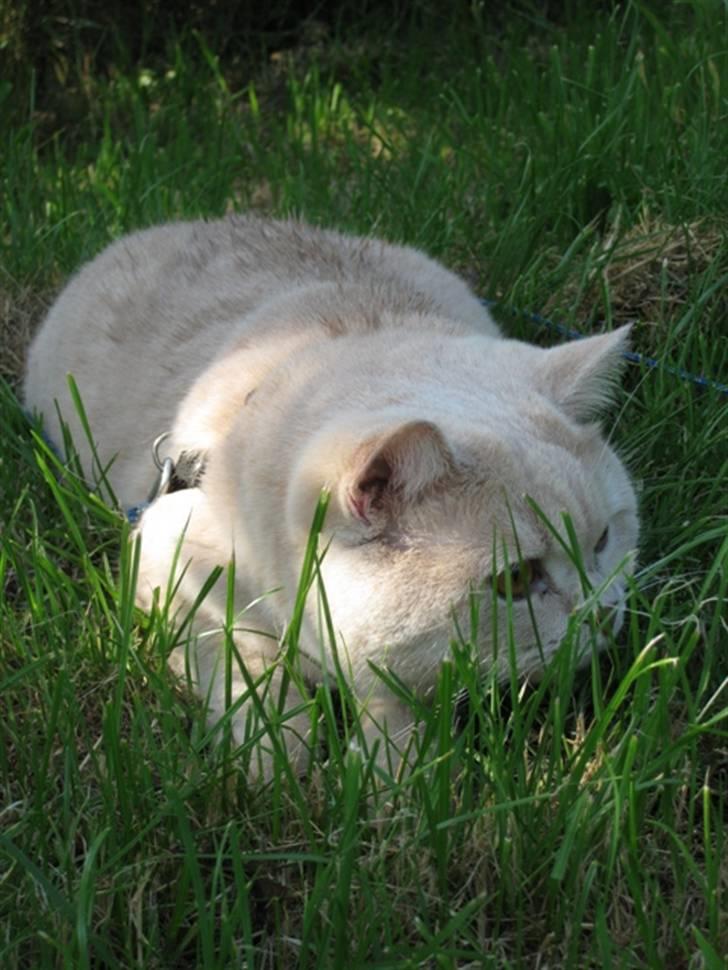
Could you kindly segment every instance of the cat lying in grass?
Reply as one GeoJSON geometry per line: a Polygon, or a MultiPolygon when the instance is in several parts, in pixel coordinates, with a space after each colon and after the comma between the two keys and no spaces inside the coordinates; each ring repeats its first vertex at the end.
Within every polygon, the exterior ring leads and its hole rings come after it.
{"type": "MultiPolygon", "coordinates": [[[[415,250],[288,222],[234,216],[218,221],[168,224],[122,238],[80,271],[57,299],[30,350],[25,387],[26,406],[43,415],[49,437],[62,441],[56,402],[71,431],[89,480],[95,475],[93,455],[72,403],[66,374],[75,376],[100,459],[121,505],[135,505],[147,494],[154,474],[149,448],[161,432],[172,431],[161,449],[166,456],[194,455],[200,469],[190,486],[162,495],[146,509],[138,526],[143,541],[138,601],[148,607],[156,588],[166,589],[176,560],[175,609],[189,610],[214,567],[235,560],[236,645],[248,676],[233,662],[232,701],[276,664],[281,634],[290,618],[312,514],[322,489],[330,490],[322,571],[343,669],[361,705],[365,735],[405,740],[412,715],[371,667],[388,668],[410,688],[426,697],[449,650],[454,619],[468,630],[472,590],[482,598],[477,649],[484,665],[508,671],[508,631],[511,626],[519,673],[537,677],[564,637],[570,619],[593,587],[601,629],[622,624],[626,575],[632,569],[638,529],[635,493],[624,467],[592,419],[610,402],[627,328],[547,350],[503,338],[491,317],[459,278],[415,250]],[[579,565],[548,524],[561,528],[567,512],[582,559],[579,565]]],[[[188,664],[213,721],[227,709],[223,658],[226,588],[222,577],[195,613],[196,646],[188,664]]],[[[321,641],[316,596],[311,595],[303,621],[300,664],[314,683],[331,659],[331,645],[321,641]]],[[[285,722],[289,757],[301,765],[310,721],[301,711],[285,722]]],[[[249,700],[235,714],[236,737],[242,739],[249,700]]],[[[302,701],[293,684],[285,700],[290,711],[302,701]]],[[[282,673],[272,672],[271,703],[282,673]]]]}

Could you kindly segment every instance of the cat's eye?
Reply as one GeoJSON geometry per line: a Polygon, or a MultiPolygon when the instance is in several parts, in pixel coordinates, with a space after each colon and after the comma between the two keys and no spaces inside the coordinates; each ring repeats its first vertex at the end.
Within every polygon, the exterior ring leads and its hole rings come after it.
{"type": "Polygon", "coordinates": [[[604,530],[594,548],[595,553],[599,554],[605,550],[608,541],[609,535],[609,527],[607,526],[604,530]]]}
{"type": "Polygon", "coordinates": [[[516,600],[524,598],[537,574],[537,566],[535,561],[523,561],[510,567],[510,585],[505,570],[498,574],[495,580],[495,584],[498,595],[507,599],[509,585],[512,600],[516,600]]]}

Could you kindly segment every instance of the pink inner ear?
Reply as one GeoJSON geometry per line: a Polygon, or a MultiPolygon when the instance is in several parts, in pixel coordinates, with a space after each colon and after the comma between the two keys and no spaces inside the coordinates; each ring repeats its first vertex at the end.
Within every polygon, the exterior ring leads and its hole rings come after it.
{"type": "Polygon", "coordinates": [[[365,464],[348,493],[347,499],[351,513],[366,525],[370,524],[369,513],[373,505],[380,502],[392,478],[392,467],[385,457],[381,455],[376,455],[365,464]]]}
{"type": "Polygon", "coordinates": [[[370,522],[367,514],[371,500],[366,493],[355,494],[352,490],[347,497],[350,512],[360,521],[368,526],[370,522]]]}

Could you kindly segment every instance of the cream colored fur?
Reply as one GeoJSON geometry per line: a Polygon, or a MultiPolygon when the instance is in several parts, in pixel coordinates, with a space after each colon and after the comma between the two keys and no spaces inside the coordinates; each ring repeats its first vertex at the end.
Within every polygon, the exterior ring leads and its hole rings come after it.
{"type": "MultiPolygon", "coordinates": [[[[491,579],[520,558],[538,563],[529,598],[511,604],[519,669],[535,676],[558,647],[585,594],[574,564],[528,503],[531,497],[558,528],[568,511],[579,541],[587,574],[616,627],[622,622],[625,572],[631,570],[638,531],[635,495],[626,471],[591,419],[608,403],[626,336],[624,330],[546,350],[504,339],[482,305],[456,276],[415,250],[285,222],[236,217],[219,221],[169,224],[122,238],[80,271],[59,296],[30,350],[25,391],[27,406],[43,414],[49,434],[59,443],[58,403],[91,479],[94,465],[67,391],[67,372],[75,375],[103,464],[112,461],[109,478],[122,506],[142,502],[155,476],[149,450],[156,435],[172,430],[163,452],[175,457],[184,449],[206,451],[207,467],[201,486],[162,497],[143,514],[139,600],[148,606],[154,589],[169,590],[171,567],[180,541],[174,608],[185,614],[214,567],[235,560],[238,649],[250,676],[257,681],[275,662],[291,611],[312,516],[321,488],[331,489],[323,572],[342,662],[365,712],[366,729],[373,740],[382,727],[401,741],[411,714],[372,671],[369,662],[386,667],[426,698],[449,651],[454,615],[468,630],[469,589],[482,597],[479,645],[484,669],[495,662],[506,672],[507,603],[492,593],[491,579]],[[493,643],[495,607],[499,643],[493,643]]],[[[221,579],[196,615],[197,648],[187,660],[214,721],[225,712],[222,638],[226,587],[221,579]]],[[[311,595],[301,638],[305,674],[315,682],[333,661],[311,595]]],[[[310,722],[304,712],[288,720],[290,757],[296,759],[310,722]]],[[[246,693],[246,680],[234,664],[233,699],[246,693]]],[[[236,734],[242,738],[246,704],[235,715],[236,734]]],[[[302,700],[293,687],[286,699],[290,710],[302,700]]]]}

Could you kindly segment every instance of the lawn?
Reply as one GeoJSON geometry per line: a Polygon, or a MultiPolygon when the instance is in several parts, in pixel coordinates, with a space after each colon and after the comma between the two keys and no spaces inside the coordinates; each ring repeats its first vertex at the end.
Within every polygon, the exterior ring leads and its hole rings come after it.
{"type": "MultiPolygon", "coordinates": [[[[728,392],[694,382],[684,372],[728,385],[728,15],[718,0],[648,3],[513,4],[491,15],[478,4],[392,6],[397,17],[335,18],[326,5],[320,18],[247,44],[199,30],[173,33],[148,51],[102,58],[59,44],[54,72],[0,82],[0,127],[3,137],[0,229],[0,965],[5,968],[577,968],[723,968],[728,953],[728,392]],[[426,728],[410,774],[390,778],[345,743],[358,732],[352,701],[340,683],[324,684],[310,700],[323,752],[298,779],[282,764],[268,786],[248,782],[244,768],[252,749],[214,743],[198,705],[167,671],[166,658],[179,636],[162,606],[146,616],[134,608],[136,554],[124,517],[60,464],[23,413],[16,397],[29,335],[67,275],[124,231],[164,220],[245,211],[284,215],[413,244],[462,273],[495,310],[508,335],[549,344],[562,338],[532,314],[587,334],[633,320],[633,345],[660,366],[630,361],[617,407],[606,419],[640,489],[642,539],[626,624],[615,645],[582,673],[567,642],[537,687],[477,676],[466,631],[453,631],[453,649],[431,708],[408,699],[426,728]]],[[[315,531],[300,588],[316,596],[315,531]]],[[[285,644],[295,667],[296,616],[285,644]]]]}

